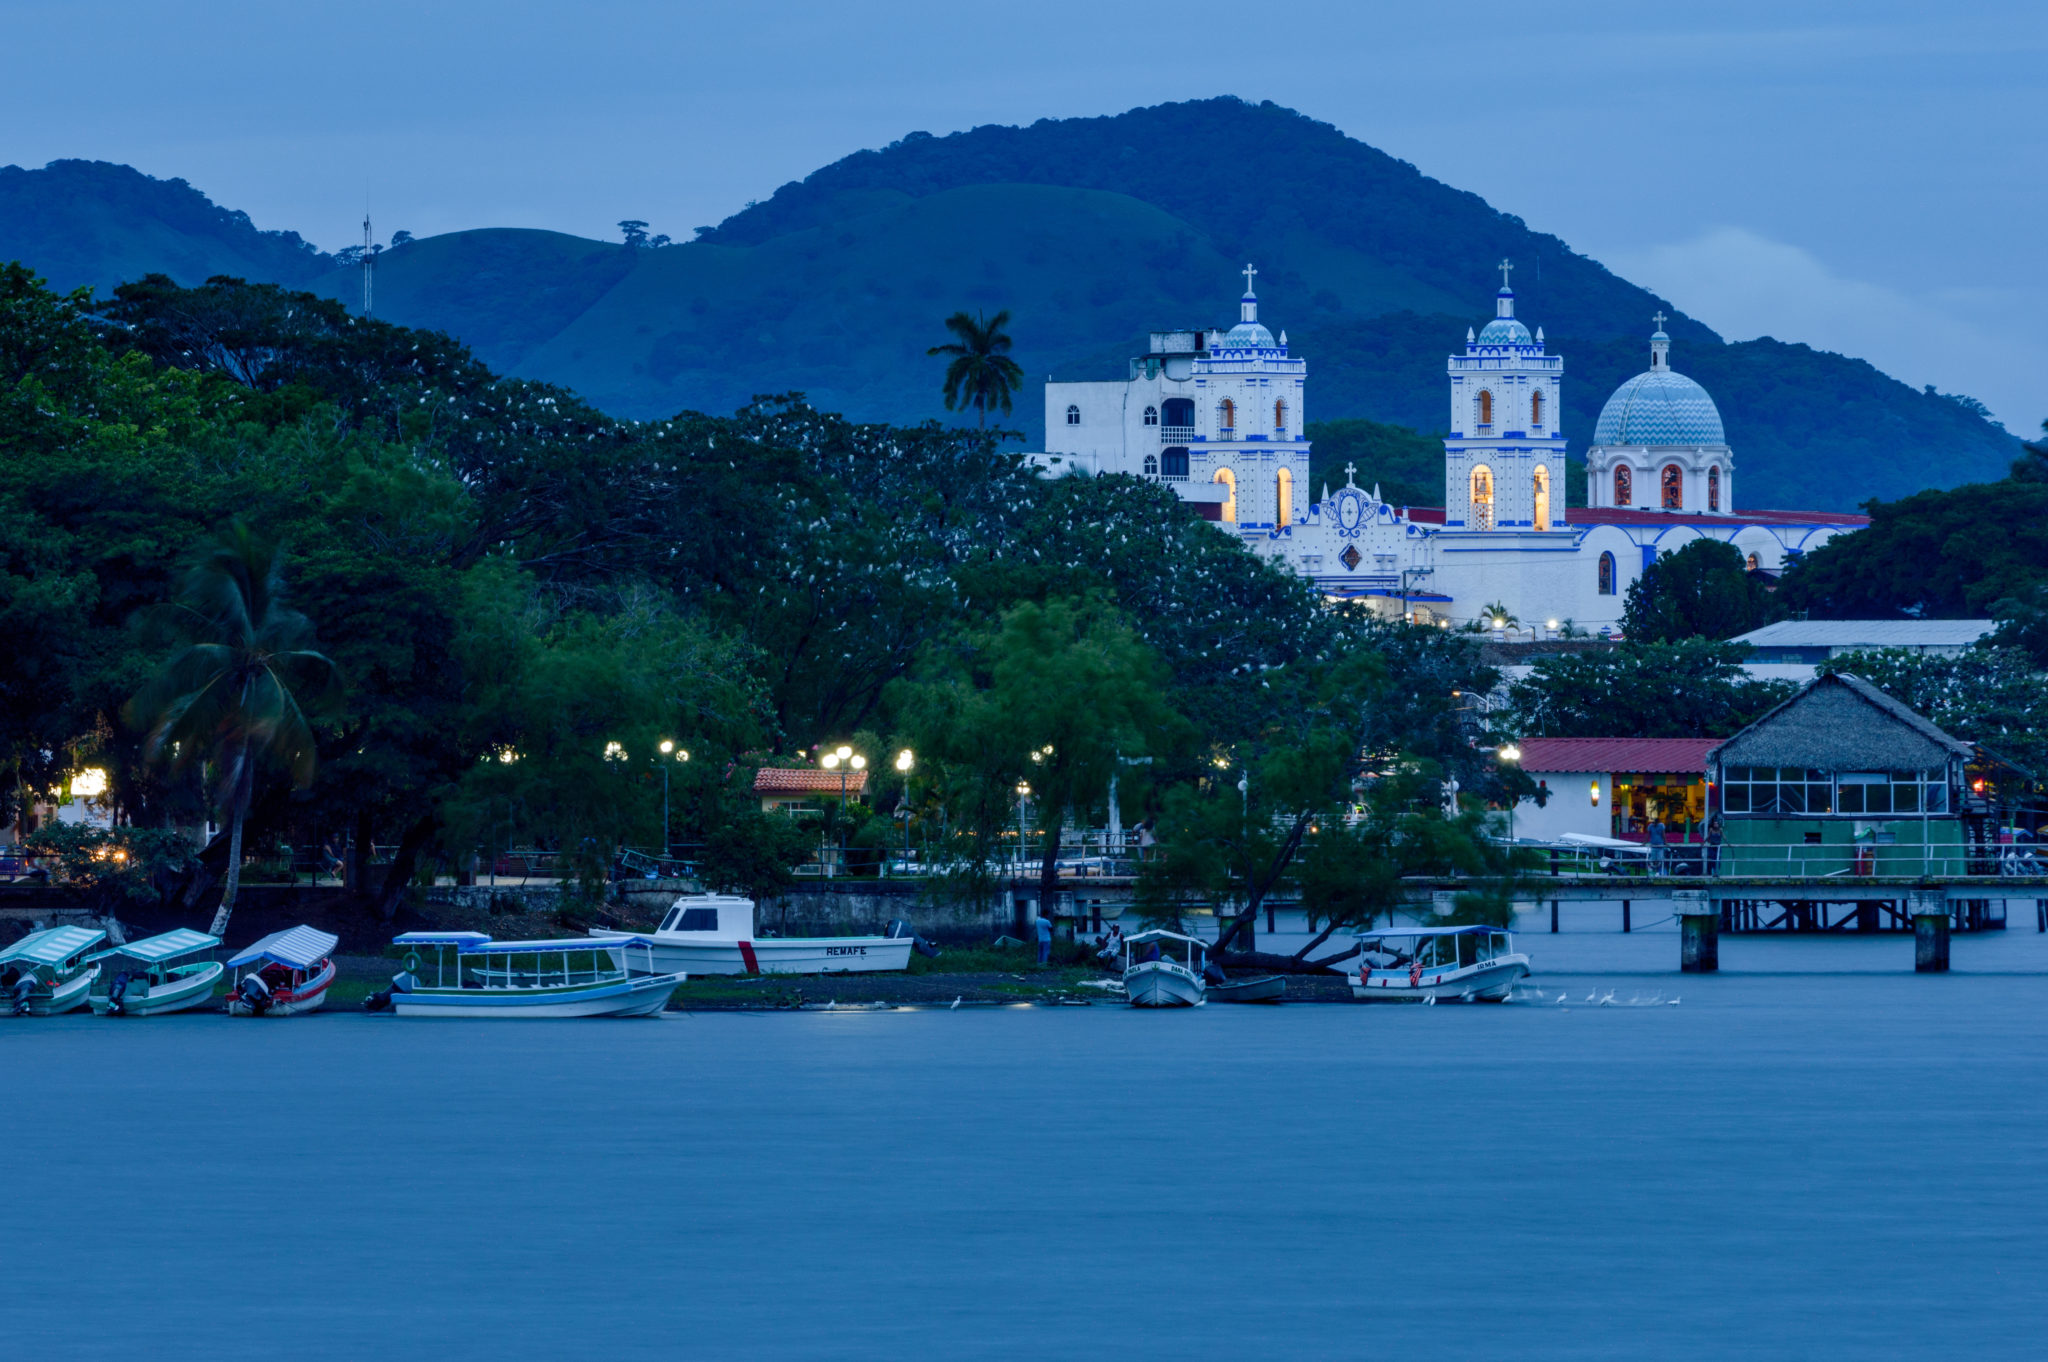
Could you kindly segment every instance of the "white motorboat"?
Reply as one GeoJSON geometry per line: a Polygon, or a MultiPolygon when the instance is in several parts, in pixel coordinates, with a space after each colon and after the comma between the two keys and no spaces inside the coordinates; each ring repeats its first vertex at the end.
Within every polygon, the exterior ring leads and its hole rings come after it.
{"type": "Polygon", "coordinates": [[[659,1016],[684,976],[643,969],[654,944],[645,937],[624,936],[603,941],[584,938],[500,942],[473,932],[412,932],[395,937],[392,949],[406,951],[406,970],[395,978],[390,993],[375,996],[399,1016],[504,1019],[659,1016]]]}
{"type": "Polygon", "coordinates": [[[215,984],[225,970],[219,961],[192,958],[219,947],[220,938],[184,927],[166,933],[99,952],[88,958],[94,962],[104,961],[113,974],[91,990],[90,1003],[96,1015],[145,1017],[192,1009],[212,1002],[215,984]]]}
{"type": "Polygon", "coordinates": [[[914,936],[756,937],[754,901],[741,896],[707,894],[679,896],[654,933],[593,930],[590,938],[605,940],[629,937],[653,941],[651,972],[700,975],[809,974],[907,970],[914,936]]]}
{"type": "Polygon", "coordinates": [[[1357,934],[1363,952],[1359,969],[1349,977],[1354,999],[1379,1002],[1505,1002],[1516,983],[1530,973],[1529,957],[1514,950],[1513,934],[1503,928],[1483,926],[1390,928],[1357,934]]]}
{"type": "Polygon", "coordinates": [[[330,955],[339,941],[336,935],[303,925],[265,936],[231,958],[226,965],[230,971],[252,964],[258,967],[240,978],[228,995],[228,1013],[233,1016],[292,1016],[320,1009],[337,972],[330,955]]]}
{"type": "Polygon", "coordinates": [[[1196,1006],[1205,1003],[1206,983],[1202,970],[1206,947],[1200,940],[1162,929],[1152,929],[1124,937],[1124,987],[1130,1006],[1153,1008],[1196,1006]],[[1169,942],[1181,943],[1184,958],[1178,961],[1171,957],[1169,942]]]}
{"type": "Polygon", "coordinates": [[[30,933],[0,952],[0,991],[4,991],[6,1010],[16,1015],[45,1016],[60,1015],[86,1004],[89,989],[102,971],[86,953],[107,937],[104,929],[60,926],[30,933]]]}

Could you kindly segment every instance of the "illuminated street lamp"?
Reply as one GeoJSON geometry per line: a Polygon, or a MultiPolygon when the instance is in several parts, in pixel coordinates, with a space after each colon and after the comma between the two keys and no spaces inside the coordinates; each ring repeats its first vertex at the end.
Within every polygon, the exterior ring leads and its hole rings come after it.
{"type": "MultiPolygon", "coordinates": [[[[1511,740],[1500,747],[1497,754],[1499,759],[1505,764],[1513,765],[1521,761],[1522,753],[1518,745],[1511,740]]],[[[1515,841],[1514,826],[1515,804],[1520,801],[1511,798],[1508,810],[1508,828],[1511,848],[1515,841]]]]}
{"type": "Polygon", "coordinates": [[[909,794],[909,778],[914,765],[914,755],[911,749],[905,748],[898,753],[893,764],[896,770],[902,774],[904,782],[903,808],[904,840],[904,860],[907,871],[910,852],[910,824],[911,814],[909,794]]]}

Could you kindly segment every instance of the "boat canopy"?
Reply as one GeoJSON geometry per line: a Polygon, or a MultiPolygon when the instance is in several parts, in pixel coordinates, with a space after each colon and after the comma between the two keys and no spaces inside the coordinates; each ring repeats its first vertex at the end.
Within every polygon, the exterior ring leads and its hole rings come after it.
{"type": "Polygon", "coordinates": [[[603,938],[586,937],[519,941],[496,941],[487,937],[458,945],[459,953],[464,955],[561,953],[584,951],[604,951],[633,946],[652,947],[656,942],[644,936],[628,935],[603,938]]]}
{"type": "Polygon", "coordinates": [[[1361,941],[1389,937],[1400,937],[1407,938],[1491,934],[1510,934],[1511,928],[1485,925],[1466,925],[1450,927],[1396,927],[1357,932],[1355,937],[1361,941]]]}
{"type": "Polygon", "coordinates": [[[1207,949],[1207,944],[1198,938],[1188,936],[1165,929],[1151,929],[1123,937],[1123,941],[1127,944],[1142,943],[1157,940],[1176,940],[1207,949]]]}
{"type": "Polygon", "coordinates": [[[1592,834],[1578,833],[1564,833],[1556,840],[1563,845],[1616,851],[1647,855],[1649,849],[1645,844],[1592,834]]]}
{"type": "Polygon", "coordinates": [[[106,938],[106,931],[75,926],[59,926],[31,933],[0,952],[0,963],[22,960],[39,965],[59,965],[87,950],[106,938]]]}
{"type": "Polygon", "coordinates": [[[143,940],[101,951],[88,957],[89,962],[122,955],[147,964],[159,964],[181,956],[215,948],[221,944],[218,937],[186,928],[180,928],[143,940]]]}
{"type": "Polygon", "coordinates": [[[269,961],[300,969],[312,969],[329,956],[338,943],[338,936],[305,925],[301,925],[263,937],[232,957],[226,964],[231,968],[260,961],[269,961]]]}
{"type": "Polygon", "coordinates": [[[491,938],[488,934],[468,931],[420,931],[403,933],[393,939],[393,946],[453,946],[465,948],[489,942],[491,938]]]}

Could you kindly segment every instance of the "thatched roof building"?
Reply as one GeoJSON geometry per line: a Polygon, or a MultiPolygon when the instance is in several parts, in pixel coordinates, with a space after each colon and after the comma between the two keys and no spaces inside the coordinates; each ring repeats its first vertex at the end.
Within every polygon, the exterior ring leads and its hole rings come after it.
{"type": "Polygon", "coordinates": [[[1954,737],[1859,677],[1831,673],[1818,677],[1801,691],[1710,751],[1707,759],[1722,766],[1797,768],[1820,771],[1927,772],[1957,770],[1975,754],[1974,745],[1954,737]]]}

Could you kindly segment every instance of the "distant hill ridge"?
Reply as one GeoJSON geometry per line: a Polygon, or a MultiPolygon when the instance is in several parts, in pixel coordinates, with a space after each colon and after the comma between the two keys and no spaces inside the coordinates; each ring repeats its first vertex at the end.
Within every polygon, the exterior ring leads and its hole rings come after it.
{"type": "MultiPolygon", "coordinates": [[[[625,417],[734,409],[760,393],[805,390],[817,404],[866,420],[942,419],[938,363],[925,354],[952,310],[1010,308],[1019,361],[1029,378],[1115,378],[1150,327],[1232,324],[1245,261],[1256,262],[1263,317],[1310,361],[1309,420],[1361,417],[1435,432],[1446,420],[1445,356],[1491,313],[1499,259],[1513,258],[1520,313],[1566,358],[1564,431],[1578,454],[1608,393],[1645,365],[1650,314],[1672,314],[1673,363],[1715,394],[1735,446],[1740,504],[1847,509],[1865,499],[2000,476],[2018,448],[2013,436],[1957,402],[1903,385],[1861,361],[1769,340],[1733,344],[1558,240],[1337,130],[1281,107],[1223,98],[935,137],[921,133],[833,162],[680,245],[643,250],[546,231],[479,228],[390,248],[377,263],[377,312],[389,320],[451,332],[499,370],[560,383],[625,417]]],[[[110,283],[157,269],[189,283],[218,272],[308,287],[353,304],[360,276],[288,233],[264,232],[185,185],[102,163],[58,162],[42,171],[0,170],[0,258],[21,257],[60,286],[110,283]]],[[[1043,439],[1041,394],[1029,384],[1010,422],[1034,445],[1043,439]]]]}

